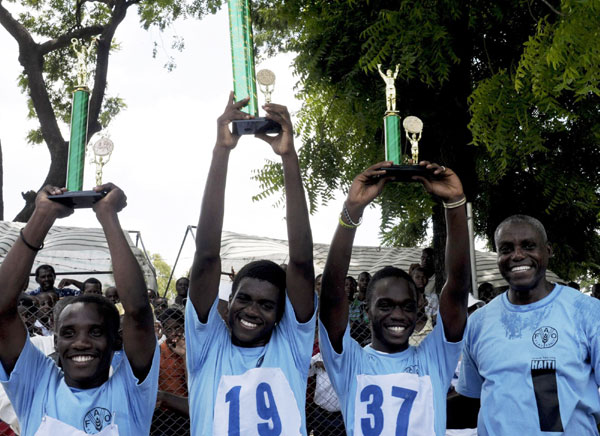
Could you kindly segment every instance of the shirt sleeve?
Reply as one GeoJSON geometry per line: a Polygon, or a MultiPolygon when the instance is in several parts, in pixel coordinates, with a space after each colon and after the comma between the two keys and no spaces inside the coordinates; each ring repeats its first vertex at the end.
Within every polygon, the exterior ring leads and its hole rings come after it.
{"type": "Polygon", "coordinates": [[[12,371],[9,377],[6,373],[4,367],[0,363],[0,379],[18,417],[21,417],[22,422],[26,421],[36,392],[43,391],[50,377],[58,375],[59,370],[51,359],[46,356],[32,344],[28,335],[24,346],[12,371]]]}
{"type": "Polygon", "coordinates": [[[196,371],[201,368],[208,354],[209,349],[212,344],[220,343],[220,336],[229,335],[227,328],[217,309],[219,299],[217,295],[210,309],[206,324],[200,321],[191,299],[188,299],[185,309],[185,326],[186,348],[186,363],[189,371],[196,371]]]}
{"type": "Polygon", "coordinates": [[[350,390],[350,384],[359,370],[360,353],[363,351],[359,344],[350,336],[350,330],[347,324],[343,338],[342,353],[337,353],[332,346],[326,329],[320,321],[319,323],[319,337],[321,354],[325,367],[325,369],[338,396],[342,405],[342,411],[346,406],[347,394],[350,390]]]}
{"type": "Polygon", "coordinates": [[[471,348],[472,344],[472,340],[470,332],[470,324],[468,324],[462,354],[462,362],[461,364],[459,378],[456,390],[462,395],[473,398],[479,398],[481,394],[481,388],[483,383],[483,379],[479,373],[476,362],[472,355],[471,348]]]}
{"type": "Polygon", "coordinates": [[[125,354],[113,377],[121,380],[124,385],[124,394],[127,398],[127,403],[132,419],[135,424],[132,428],[144,428],[151,420],[154,410],[156,402],[158,386],[158,380],[160,365],[160,355],[158,343],[156,344],[151,367],[144,380],[140,383],[133,373],[129,360],[125,354]]]}
{"type": "Polygon", "coordinates": [[[293,306],[286,293],[284,313],[280,323],[276,328],[279,328],[281,333],[291,348],[293,361],[296,367],[302,372],[304,377],[308,377],[308,370],[310,362],[315,335],[316,323],[316,313],[318,304],[316,294],[314,294],[314,311],[310,320],[304,323],[301,323],[297,321],[293,306]]]}

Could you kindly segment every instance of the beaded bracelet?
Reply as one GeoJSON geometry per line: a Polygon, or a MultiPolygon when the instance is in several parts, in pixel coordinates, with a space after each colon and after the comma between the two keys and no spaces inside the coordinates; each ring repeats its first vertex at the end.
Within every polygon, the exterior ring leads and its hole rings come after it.
{"type": "Polygon", "coordinates": [[[347,224],[343,219],[343,215],[341,212],[339,218],[339,223],[341,227],[348,229],[356,229],[358,226],[347,224]]]}
{"type": "Polygon", "coordinates": [[[347,209],[345,202],[344,202],[343,206],[343,210],[342,212],[347,222],[355,228],[361,225],[362,223],[362,216],[360,217],[359,218],[358,222],[356,223],[353,221],[347,209]]]}

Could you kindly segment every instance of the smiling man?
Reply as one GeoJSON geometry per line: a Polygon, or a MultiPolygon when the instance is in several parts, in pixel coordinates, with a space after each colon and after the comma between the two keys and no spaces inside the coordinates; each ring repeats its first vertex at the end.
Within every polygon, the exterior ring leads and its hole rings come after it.
{"type": "Polygon", "coordinates": [[[286,192],[286,218],[289,242],[289,254],[287,272],[271,261],[256,261],[245,266],[234,276],[225,325],[217,310],[219,285],[221,273],[220,247],[224,213],[224,197],[229,156],[240,138],[229,130],[231,120],[251,118],[240,110],[249,100],[234,102],[232,92],[225,110],[218,120],[217,139],[203,197],[196,241],[196,251],[192,267],[189,294],[185,320],[192,435],[305,435],[305,395],[315,329],[314,276],[311,233],[296,151],[293,143],[292,124],[286,107],[274,104],[265,104],[266,117],[280,123],[283,131],[276,136],[256,135],[270,144],[274,152],[281,157],[286,192]]]}
{"type": "Polygon", "coordinates": [[[48,199],[48,195],[61,193],[65,190],[47,186],[38,194],[34,213],[0,266],[0,378],[18,416],[23,435],[43,436],[97,434],[105,436],[148,434],[156,398],[159,363],[159,353],[154,333],[152,313],[147,297],[143,275],[120,226],[117,214],[126,204],[126,197],[120,189],[110,183],[95,188],[109,193],[94,205],[94,211],[105,233],[112,260],[114,280],[119,288],[128,291],[120,293],[124,311],[122,339],[119,333],[119,315],[113,304],[100,295],[82,295],[61,300],[55,312],[55,342],[60,368],[34,347],[18,314],[17,303],[22,284],[31,269],[36,254],[43,246],[44,239],[56,219],[70,215],[73,210],[48,199]],[[109,379],[109,371],[113,353],[123,346],[126,356],[109,379]]]}
{"type": "Polygon", "coordinates": [[[600,382],[600,301],[585,295],[574,289],[550,282],[546,278],[546,271],[552,252],[544,227],[537,219],[523,215],[514,215],[505,220],[496,228],[495,241],[498,254],[497,261],[499,270],[509,285],[509,289],[472,315],[466,335],[463,362],[457,391],[463,395],[481,399],[481,407],[478,419],[478,435],[525,434],[529,436],[551,434],[578,435],[598,435],[597,424],[600,414],[600,398],[597,393],[600,382]]]}
{"type": "Polygon", "coordinates": [[[371,167],[355,178],[343,207],[338,226],[332,242],[323,275],[320,309],[320,346],[325,366],[341,403],[346,429],[349,436],[368,435],[445,435],[446,415],[446,394],[459,357],[467,315],[467,299],[469,284],[469,247],[464,195],[461,182],[451,169],[427,162],[419,163],[430,172],[427,178],[417,177],[427,191],[444,200],[447,228],[446,255],[447,280],[441,293],[440,320],[430,335],[417,347],[409,346],[409,338],[415,328],[417,317],[417,296],[415,284],[407,273],[395,267],[386,267],[374,274],[367,288],[366,308],[370,323],[372,343],[363,348],[350,337],[348,304],[345,300],[344,282],[349,266],[356,229],[361,224],[363,211],[382,191],[388,179],[380,168],[390,166],[392,162],[382,162],[371,167]]]}

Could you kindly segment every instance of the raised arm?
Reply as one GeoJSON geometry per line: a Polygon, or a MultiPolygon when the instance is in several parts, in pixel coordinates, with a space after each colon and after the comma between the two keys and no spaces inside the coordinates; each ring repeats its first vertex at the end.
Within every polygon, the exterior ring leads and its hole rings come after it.
{"type": "MultiPolygon", "coordinates": [[[[332,345],[336,352],[342,353],[342,341],[349,317],[349,305],[344,286],[351,257],[356,228],[350,221],[343,211],[330,247],[322,278],[320,305],[320,319],[327,332],[332,345]]],[[[393,162],[383,162],[372,166],[355,178],[349,191],[344,207],[353,223],[358,223],[366,206],[381,193],[385,184],[389,179],[376,177],[386,174],[379,168],[391,166],[393,162]]]]}
{"type": "Polygon", "coordinates": [[[224,201],[229,154],[237,144],[239,137],[230,131],[229,125],[232,120],[252,118],[239,109],[247,104],[248,98],[235,103],[233,99],[233,92],[231,92],[224,113],[217,119],[217,138],[203,196],[196,238],[196,250],[191,271],[189,294],[189,298],[193,304],[200,322],[206,322],[211,307],[218,293],[221,269],[220,251],[224,212],[224,201]]]}
{"type": "Polygon", "coordinates": [[[377,64],[378,71],[380,75],[384,80],[387,84],[387,77],[383,72],[381,68],[382,65],[381,64],[377,64]]]}
{"type": "Polygon", "coordinates": [[[123,191],[110,183],[94,188],[98,191],[106,191],[107,195],[92,207],[104,231],[110,252],[115,282],[124,311],[122,326],[123,344],[128,360],[137,379],[141,381],[145,379],[151,367],[156,345],[153,316],[148,298],[146,284],[140,267],[129,245],[119,222],[118,212],[126,206],[126,197],[123,191]]]}
{"type": "Polygon", "coordinates": [[[11,373],[23,348],[26,338],[26,329],[18,314],[18,299],[30,272],[37,252],[41,247],[46,236],[56,219],[70,215],[73,210],[48,199],[48,195],[62,194],[66,190],[48,186],[41,190],[36,199],[34,212],[14,244],[9,251],[0,268],[0,360],[7,374],[11,373]]]}
{"type": "Polygon", "coordinates": [[[466,211],[464,204],[466,203],[462,185],[457,175],[450,169],[424,161],[419,164],[434,172],[434,177],[428,179],[420,178],[427,191],[442,199],[445,205],[447,234],[445,257],[446,261],[445,268],[447,276],[440,298],[440,311],[443,321],[446,339],[453,342],[459,341],[462,339],[467,317],[467,311],[468,291],[470,286],[469,245],[466,211]]]}
{"type": "Polygon", "coordinates": [[[286,199],[286,215],[289,249],[289,258],[286,276],[286,284],[288,296],[294,308],[296,319],[300,322],[307,322],[312,317],[314,310],[314,274],[312,237],[307,206],[300,174],[298,157],[294,146],[293,129],[289,113],[285,106],[274,104],[268,104],[262,107],[266,110],[266,117],[277,122],[282,126],[282,130],[278,135],[273,137],[263,134],[255,135],[270,144],[276,154],[282,158],[286,199]]]}

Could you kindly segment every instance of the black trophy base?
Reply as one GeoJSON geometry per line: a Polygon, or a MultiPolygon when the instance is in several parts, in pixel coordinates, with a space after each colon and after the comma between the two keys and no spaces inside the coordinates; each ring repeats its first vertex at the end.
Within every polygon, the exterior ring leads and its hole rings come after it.
{"type": "Polygon", "coordinates": [[[48,196],[49,199],[56,201],[70,208],[90,208],[98,201],[106,195],[106,192],[98,192],[91,190],[86,191],[69,191],[62,194],[48,196]]]}
{"type": "Polygon", "coordinates": [[[247,135],[261,133],[269,134],[270,133],[277,133],[281,132],[281,126],[275,121],[264,118],[253,118],[255,119],[243,120],[236,120],[232,121],[232,130],[235,135],[247,135]]]}
{"type": "Polygon", "coordinates": [[[423,167],[419,165],[393,165],[390,167],[382,168],[386,173],[384,177],[392,177],[395,179],[392,181],[405,182],[417,182],[419,181],[411,179],[415,176],[428,177],[431,173],[423,167]]]}

